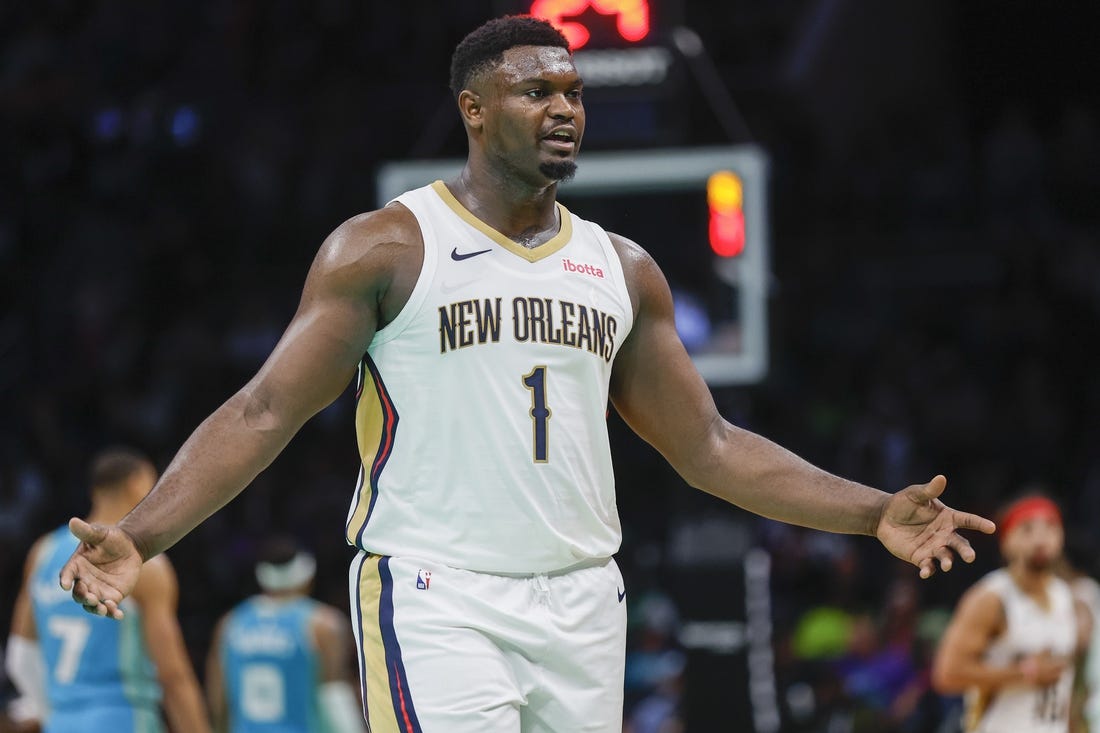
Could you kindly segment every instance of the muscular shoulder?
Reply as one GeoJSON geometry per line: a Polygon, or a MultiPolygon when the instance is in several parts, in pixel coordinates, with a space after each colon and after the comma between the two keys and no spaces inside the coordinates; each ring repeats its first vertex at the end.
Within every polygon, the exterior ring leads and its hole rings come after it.
{"type": "Polygon", "coordinates": [[[622,266],[633,309],[636,316],[642,314],[646,309],[671,298],[664,275],[651,255],[637,243],[621,235],[608,232],[608,236],[618,255],[622,266]]]}
{"type": "Polygon", "coordinates": [[[351,633],[351,623],[349,618],[335,608],[324,604],[317,604],[310,618],[310,629],[316,647],[324,652],[333,651],[345,647],[350,643],[351,633]]]}
{"type": "Polygon", "coordinates": [[[965,592],[959,602],[955,616],[976,631],[983,630],[990,636],[996,636],[1003,632],[1006,623],[1004,605],[1000,594],[989,582],[981,582],[965,592]]]}
{"type": "Polygon", "coordinates": [[[363,258],[398,257],[419,250],[422,245],[422,235],[415,216],[404,206],[399,203],[393,203],[383,208],[354,216],[341,224],[329,235],[321,249],[322,261],[338,268],[361,261],[363,258]]]}
{"type": "Polygon", "coordinates": [[[226,629],[234,616],[234,611],[230,610],[222,615],[217,621],[211,634],[210,649],[210,654],[216,654],[225,639],[226,629]]]}
{"type": "Polygon", "coordinates": [[[310,628],[314,646],[319,656],[322,681],[346,680],[351,678],[349,649],[354,646],[350,619],[336,608],[323,604],[317,604],[310,620],[310,628]]]}
{"type": "Polygon", "coordinates": [[[341,637],[350,632],[350,621],[348,617],[333,607],[323,604],[317,604],[311,618],[311,623],[316,632],[331,637],[341,637]]]}
{"type": "Polygon", "coordinates": [[[26,557],[24,567],[24,580],[29,579],[37,566],[39,559],[45,548],[52,534],[46,534],[37,538],[28,551],[26,557]]]}
{"type": "Polygon", "coordinates": [[[392,203],[384,208],[358,215],[344,222],[333,231],[321,246],[311,271],[311,280],[324,279],[325,290],[365,296],[380,303],[384,322],[389,319],[384,316],[400,308],[415,284],[423,259],[423,237],[416,217],[401,203],[392,203]]]}
{"type": "Polygon", "coordinates": [[[146,605],[151,602],[168,601],[174,602],[178,595],[178,583],[174,568],[169,560],[164,554],[155,556],[146,562],[142,567],[138,581],[134,589],[133,597],[139,604],[146,605]]]}

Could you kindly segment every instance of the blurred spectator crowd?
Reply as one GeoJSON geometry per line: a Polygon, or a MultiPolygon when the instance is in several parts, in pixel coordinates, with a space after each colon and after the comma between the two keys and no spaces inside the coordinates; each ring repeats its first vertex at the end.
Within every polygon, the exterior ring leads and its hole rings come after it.
{"type": "MultiPolygon", "coordinates": [[[[133,443],[165,465],[193,427],[255,372],[291,315],[315,247],[338,222],[373,206],[373,169],[382,160],[463,153],[458,129],[440,132],[436,109],[446,110],[445,71],[453,43],[496,10],[492,3],[433,3],[431,21],[401,5],[350,2],[143,4],[53,1],[0,6],[0,444],[0,622],[6,626],[25,551],[36,536],[86,509],[85,461],[107,443],[133,443]]],[[[1086,571],[1097,574],[1089,524],[1100,514],[1100,394],[1095,358],[1100,322],[1100,134],[1095,97],[968,99],[967,88],[938,79],[937,106],[890,95],[842,125],[819,124],[821,107],[796,65],[778,61],[781,35],[812,3],[786,1],[753,22],[778,34],[758,50],[771,65],[746,82],[744,51],[724,47],[718,10],[686,3],[685,21],[699,29],[758,138],[773,158],[771,372],[763,384],[719,390],[715,396],[728,419],[770,437],[829,470],[888,490],[947,474],[949,503],[987,514],[1025,484],[1041,483],[1062,502],[1086,571]]],[[[725,694],[726,680],[691,674],[697,658],[745,664],[734,647],[701,653],[679,635],[699,604],[684,600],[682,568],[704,568],[705,588],[734,582],[747,547],[763,547],[769,555],[776,708],[786,730],[822,733],[946,731],[958,704],[928,690],[928,661],[948,612],[961,591],[997,563],[995,542],[975,539],[980,560],[928,583],[865,538],[828,536],[752,518],[690,489],[612,416],[631,616],[627,726],[632,733],[683,731],[694,699],[725,694]],[[731,557],[700,557],[714,548],[684,547],[684,537],[716,520],[730,528],[731,557]]],[[[319,555],[318,596],[344,608],[348,549],[341,534],[357,465],[349,394],[313,420],[255,485],[170,552],[182,581],[181,620],[195,659],[202,659],[214,619],[248,592],[255,544],[273,530],[291,530],[319,555]]],[[[704,106],[691,143],[716,142],[704,106]]]]}

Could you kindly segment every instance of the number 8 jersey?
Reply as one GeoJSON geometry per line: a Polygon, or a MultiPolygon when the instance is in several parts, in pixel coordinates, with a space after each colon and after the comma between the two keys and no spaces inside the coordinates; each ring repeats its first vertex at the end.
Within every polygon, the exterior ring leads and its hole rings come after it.
{"type": "Polygon", "coordinates": [[[604,230],[557,205],[561,229],[552,239],[533,249],[524,248],[478,219],[439,181],[396,198],[416,216],[425,243],[422,270],[408,301],[397,317],[376,333],[358,370],[356,418],[357,440],[362,463],[347,523],[348,542],[378,555],[421,558],[468,570],[503,573],[546,573],[613,555],[621,541],[606,423],[610,374],[616,353],[631,329],[633,314],[619,257],[604,230]]]}
{"type": "Polygon", "coordinates": [[[161,690],[154,665],[149,657],[140,619],[140,607],[129,600],[123,601],[124,618],[120,621],[92,615],[84,611],[58,583],[59,571],[79,544],[66,525],[46,536],[36,556],[29,587],[36,630],[46,667],[46,691],[50,708],[44,731],[106,730],[142,733],[164,731],[160,711],[161,690]]]}

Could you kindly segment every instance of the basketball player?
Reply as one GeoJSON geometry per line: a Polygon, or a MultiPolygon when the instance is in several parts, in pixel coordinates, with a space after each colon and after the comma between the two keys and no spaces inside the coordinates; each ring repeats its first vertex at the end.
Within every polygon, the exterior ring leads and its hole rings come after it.
{"type": "Polygon", "coordinates": [[[206,685],[211,710],[218,733],[363,733],[362,718],[351,682],[351,629],[349,621],[340,611],[308,597],[316,567],[312,554],[301,551],[293,540],[281,538],[268,542],[256,567],[256,577],[262,591],[234,608],[220,620],[208,655],[206,685]]]}
{"type": "MultiPolygon", "coordinates": [[[[135,582],[130,600],[120,606],[127,613],[121,623],[88,615],[72,604],[69,596],[54,582],[61,568],[78,543],[65,525],[37,540],[28,555],[23,586],[16,602],[8,648],[18,650],[9,659],[9,673],[20,691],[45,711],[44,733],[66,733],[79,730],[145,733],[165,730],[161,717],[161,704],[174,731],[210,731],[200,691],[186,651],[176,616],[178,585],[169,559],[161,555],[144,564],[135,582]]],[[[88,521],[94,525],[117,522],[147,494],[158,478],[150,460],[132,450],[119,448],[102,452],[92,463],[90,477],[92,506],[88,521]]]]}
{"type": "Polygon", "coordinates": [[[941,641],[933,667],[933,683],[940,692],[950,694],[967,693],[966,730],[981,733],[1068,733],[1070,720],[1070,705],[1075,657],[1083,652],[1091,631],[1091,619],[1081,603],[1075,600],[1067,583],[1055,575],[1054,564],[1062,553],[1063,533],[1060,511],[1049,498],[1032,494],[1012,503],[1004,510],[1000,523],[1001,547],[1007,566],[988,575],[963,596],[941,641]]]}
{"type": "Polygon", "coordinates": [[[563,35],[539,19],[513,16],[490,21],[464,38],[453,54],[450,85],[470,143],[467,165],[457,177],[408,192],[382,209],[346,221],[324,242],[308,276],[299,310],[259,374],[197,428],[147,499],[116,527],[73,521],[72,530],[85,542],[61,574],[61,582],[89,611],[116,617],[141,563],[164,549],[232,498],[271,462],[306,420],[338,396],[357,370],[356,432],[362,460],[345,534],[361,551],[351,567],[352,600],[368,723],[374,732],[621,731],[626,590],[612,557],[621,542],[605,416],[608,400],[638,434],[658,449],[690,484],[767,517],[826,530],[876,535],[892,553],[919,566],[922,578],[951,567],[954,551],[969,562],[974,552],[956,528],[992,532],[992,522],[941,504],[942,475],[892,495],[830,475],[771,442],[725,422],[676,334],[669,285],[643,248],[575,215],[556,201],[557,184],[573,174],[586,123],[581,81],[563,35]]]}

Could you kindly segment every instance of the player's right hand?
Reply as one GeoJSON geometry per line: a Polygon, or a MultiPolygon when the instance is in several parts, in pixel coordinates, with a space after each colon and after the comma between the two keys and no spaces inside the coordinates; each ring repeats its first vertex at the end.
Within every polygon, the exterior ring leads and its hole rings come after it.
{"type": "Polygon", "coordinates": [[[1019,662],[1019,668],[1026,682],[1040,687],[1044,687],[1058,682],[1069,663],[1066,659],[1053,656],[1048,652],[1044,652],[1027,656],[1019,662]]]}
{"type": "Polygon", "coordinates": [[[59,577],[61,588],[72,591],[73,600],[82,605],[85,610],[96,615],[122,619],[124,614],[119,606],[123,598],[130,594],[137,582],[143,560],[130,537],[115,525],[90,524],[74,517],[69,523],[70,532],[80,541],[79,546],[62,568],[59,577]]]}

